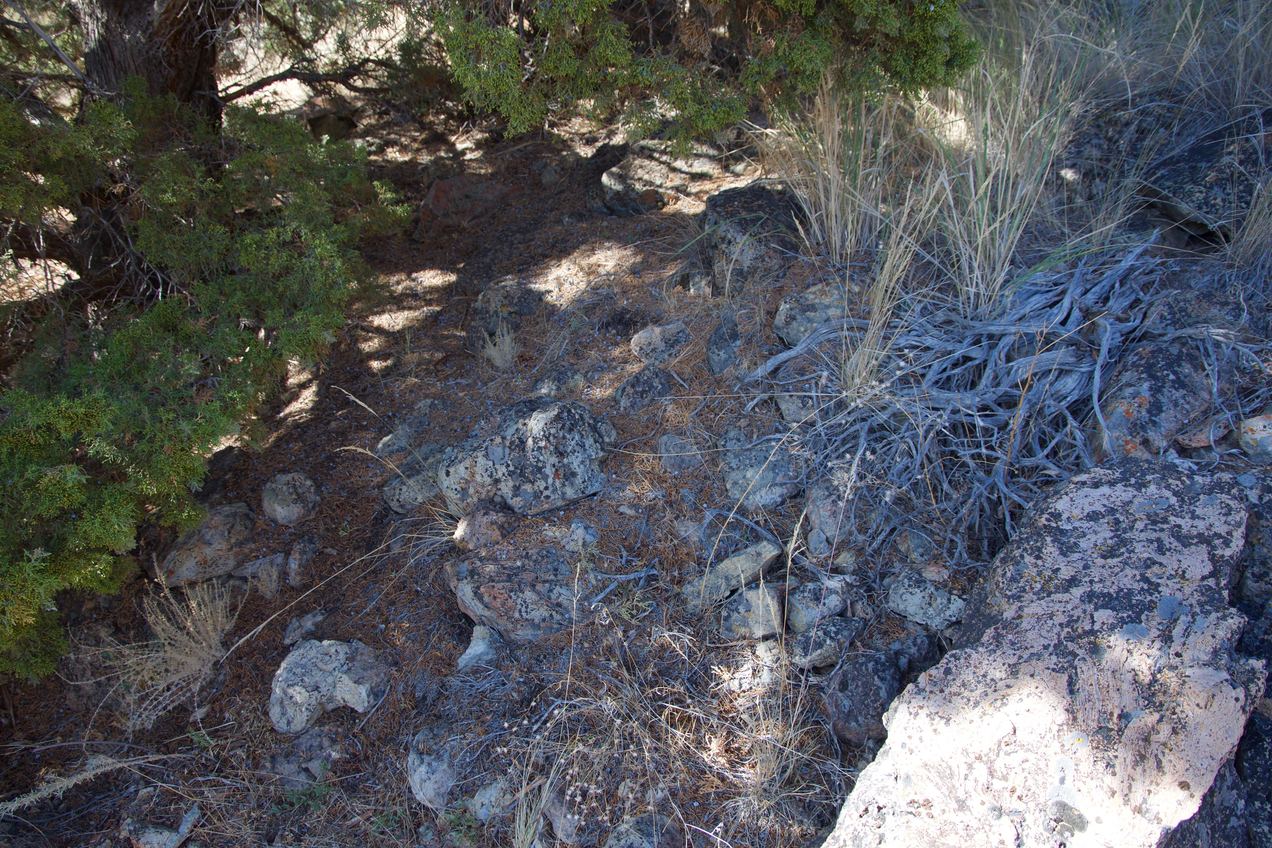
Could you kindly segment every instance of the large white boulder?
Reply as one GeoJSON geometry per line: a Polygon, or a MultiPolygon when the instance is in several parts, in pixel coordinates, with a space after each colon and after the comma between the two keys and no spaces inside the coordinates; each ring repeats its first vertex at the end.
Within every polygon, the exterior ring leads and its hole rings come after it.
{"type": "Polygon", "coordinates": [[[1235,746],[1266,679],[1263,664],[1235,652],[1245,618],[1227,605],[1230,569],[1243,544],[1246,507],[1231,478],[1162,465],[1139,463],[1081,473],[1044,504],[996,560],[980,596],[970,606],[959,645],[895,699],[886,716],[887,743],[859,778],[826,848],[1028,846],[1152,848],[1174,827],[1191,816],[1235,746]]]}

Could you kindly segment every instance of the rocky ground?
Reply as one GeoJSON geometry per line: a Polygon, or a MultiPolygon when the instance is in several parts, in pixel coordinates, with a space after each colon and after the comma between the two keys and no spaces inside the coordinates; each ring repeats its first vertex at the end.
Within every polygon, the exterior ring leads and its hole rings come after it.
{"type": "MultiPolygon", "coordinates": [[[[141,553],[157,580],[215,610],[228,597],[238,613],[204,686],[158,699],[112,671],[112,649],[146,638],[143,615],[156,581],[139,581],[119,598],[75,599],[67,617],[83,641],[52,682],[4,686],[4,790],[14,794],[78,772],[86,778],[0,825],[11,845],[601,846],[952,845],[1267,845],[1272,838],[1272,716],[1264,699],[1272,593],[1267,280],[1235,276],[1214,249],[1243,211],[1179,190],[1232,161],[1213,138],[1163,161],[1134,241],[1065,264],[1018,294],[1011,320],[953,331],[947,315],[920,316],[890,367],[904,414],[877,423],[891,401],[842,399],[836,354],[868,315],[852,277],[802,250],[800,208],[739,142],[678,153],[653,143],[629,148],[573,127],[529,140],[500,141],[470,126],[420,142],[418,127],[384,119],[363,129],[378,169],[420,206],[414,235],[375,246],[369,260],[379,282],[325,361],[294,368],[279,406],[251,443],[213,457],[204,527],[178,540],[153,534],[141,553]]],[[[1093,191],[1115,131],[1073,145],[1067,191],[1093,191]]]]}

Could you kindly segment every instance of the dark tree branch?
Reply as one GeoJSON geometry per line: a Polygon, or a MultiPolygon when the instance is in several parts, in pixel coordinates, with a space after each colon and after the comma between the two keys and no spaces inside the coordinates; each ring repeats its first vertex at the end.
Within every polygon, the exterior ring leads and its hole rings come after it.
{"type": "Polygon", "coordinates": [[[92,84],[85,75],[66,54],[49,34],[32,19],[17,0],[3,0],[4,4],[19,15],[24,21],[26,26],[48,45],[57,57],[82,83],[85,87],[92,88],[92,84]]]}
{"type": "Polygon", "coordinates": [[[276,83],[288,80],[296,80],[308,84],[339,83],[354,91],[361,93],[381,93],[387,89],[383,87],[355,85],[352,81],[364,75],[373,67],[390,67],[389,63],[371,58],[365,58],[339,71],[325,72],[314,71],[294,65],[286,70],[265,77],[232,90],[224,92],[220,95],[222,102],[230,102],[256,93],[276,83]]]}
{"type": "Polygon", "coordinates": [[[43,227],[37,228],[20,221],[0,220],[0,245],[4,245],[16,258],[34,261],[52,260],[63,263],[78,273],[82,270],[82,257],[70,234],[51,228],[43,227]]]}

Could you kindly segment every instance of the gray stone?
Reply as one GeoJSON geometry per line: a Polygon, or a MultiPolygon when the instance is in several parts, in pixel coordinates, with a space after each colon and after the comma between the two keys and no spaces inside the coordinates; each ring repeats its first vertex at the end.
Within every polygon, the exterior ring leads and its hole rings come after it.
{"type": "Polygon", "coordinates": [[[677,474],[692,470],[702,465],[703,461],[700,449],[692,442],[673,434],[666,434],[658,440],[657,447],[660,458],[660,463],[664,471],[670,474],[677,474]]]}
{"type": "Polygon", "coordinates": [[[415,799],[436,813],[441,813],[446,809],[448,796],[461,774],[457,762],[458,742],[447,734],[443,728],[429,727],[418,732],[413,739],[408,752],[407,765],[408,784],[415,799]]]}
{"type": "Polygon", "coordinates": [[[893,699],[901,689],[900,673],[894,661],[885,654],[872,652],[846,656],[827,680],[822,697],[822,707],[834,733],[841,740],[851,745],[860,746],[883,739],[887,734],[883,720],[884,715],[893,699]]]}
{"type": "Polygon", "coordinates": [[[479,822],[486,824],[511,812],[517,803],[517,794],[511,788],[506,778],[500,778],[481,788],[465,802],[465,807],[479,822]]]}
{"type": "Polygon", "coordinates": [[[287,556],[285,568],[286,583],[293,588],[298,588],[305,583],[305,571],[317,552],[318,548],[317,540],[311,536],[305,536],[294,542],[287,556]]]}
{"type": "Polygon", "coordinates": [[[469,644],[457,661],[456,672],[463,672],[473,667],[481,666],[492,667],[498,659],[502,646],[502,642],[497,632],[484,624],[476,624],[473,629],[469,644]]]}
{"type": "Polygon", "coordinates": [[[841,540],[850,535],[850,517],[847,498],[831,480],[819,480],[808,488],[805,503],[808,526],[806,542],[808,552],[812,557],[821,558],[830,556],[841,540]]]}
{"type": "Polygon", "coordinates": [[[595,545],[599,539],[599,535],[595,528],[583,520],[577,518],[572,520],[567,531],[561,541],[562,546],[566,552],[578,555],[583,553],[595,545]]]}
{"type": "Polygon", "coordinates": [[[446,498],[462,512],[485,500],[501,504],[521,515],[531,515],[554,509],[600,491],[606,481],[599,463],[617,438],[613,426],[578,403],[537,398],[515,403],[499,414],[494,433],[486,438],[474,438],[446,452],[438,470],[439,485],[446,498]]]}
{"type": "Polygon", "coordinates": [[[791,661],[797,668],[806,669],[820,668],[835,665],[842,658],[853,641],[861,633],[866,623],[860,619],[835,616],[819,620],[815,626],[797,635],[791,645],[791,661]]]}
{"type": "Polygon", "coordinates": [[[965,608],[965,601],[931,582],[918,573],[907,569],[898,574],[889,589],[887,605],[890,610],[911,621],[936,630],[943,630],[961,619],[965,608]]]}
{"type": "Polygon", "coordinates": [[[541,397],[562,399],[580,392],[586,385],[586,381],[583,375],[575,369],[564,367],[560,367],[536,381],[532,389],[532,394],[541,397]]]}
{"type": "Polygon", "coordinates": [[[495,630],[506,640],[514,642],[529,642],[568,628],[574,621],[575,614],[587,611],[582,599],[592,584],[585,574],[577,579],[575,571],[556,549],[544,548],[530,551],[509,551],[502,549],[445,564],[445,575],[462,611],[472,619],[495,630]]]}
{"type": "Polygon", "coordinates": [[[453,537],[455,545],[461,550],[471,552],[494,546],[503,541],[516,527],[520,519],[515,513],[488,502],[482,502],[477,504],[457,522],[453,537]]]}
{"type": "Polygon", "coordinates": [[[270,718],[276,730],[293,735],[304,731],[326,711],[346,706],[360,713],[369,709],[386,693],[389,673],[387,668],[372,649],[357,640],[347,642],[306,640],[298,644],[283,661],[273,678],[269,708],[270,718]]]}
{"type": "Polygon", "coordinates": [[[706,349],[708,368],[712,374],[718,376],[724,373],[736,363],[741,344],[741,339],[735,314],[731,311],[725,311],[721,316],[719,322],[709,337],[706,349]]]}
{"type": "Polygon", "coordinates": [[[325,610],[317,609],[303,615],[290,619],[284,633],[283,642],[284,646],[290,646],[309,638],[326,616],[325,610]]]}
{"type": "Polygon", "coordinates": [[[663,369],[648,365],[630,377],[620,385],[616,393],[618,410],[624,414],[631,414],[644,408],[657,401],[670,401],[672,392],[670,375],[663,369]]]}
{"type": "Polygon", "coordinates": [[[683,848],[684,838],[677,823],[671,818],[653,813],[648,813],[643,815],[627,818],[621,821],[604,843],[603,848],[683,848]]]}
{"type": "Polygon", "coordinates": [[[662,365],[677,355],[690,342],[690,334],[685,324],[681,320],[666,324],[647,326],[632,337],[630,345],[635,356],[647,365],[662,365]]]}
{"type": "Polygon", "coordinates": [[[775,543],[765,540],[749,547],[723,560],[708,568],[701,579],[688,582],[682,588],[682,594],[691,610],[698,610],[712,605],[759,578],[763,572],[781,556],[783,549],[775,543]]]}
{"type": "Polygon", "coordinates": [[[268,599],[275,599],[282,583],[286,561],[285,555],[280,553],[270,555],[255,559],[234,570],[233,575],[244,579],[263,596],[268,599]]]}
{"type": "Polygon", "coordinates": [[[802,633],[811,629],[816,622],[822,619],[837,615],[845,609],[850,598],[851,587],[847,580],[840,577],[832,577],[800,585],[789,594],[786,603],[786,624],[794,633],[802,633]]]}
{"type": "Polygon", "coordinates": [[[277,474],[266,484],[262,493],[262,509],[265,514],[277,523],[287,526],[295,525],[311,515],[319,503],[319,498],[315,484],[306,475],[296,472],[277,474]]]}
{"type": "Polygon", "coordinates": [[[756,183],[745,187],[724,190],[708,198],[701,219],[703,234],[699,242],[703,267],[710,269],[713,294],[739,293],[750,281],[778,277],[790,265],[793,251],[797,246],[799,211],[797,202],[788,192],[756,183]]]}
{"type": "Polygon", "coordinates": [[[1103,393],[1100,404],[1104,425],[1097,435],[1097,444],[1103,455],[1114,457],[1146,457],[1162,454],[1190,423],[1205,415],[1211,406],[1211,382],[1204,366],[1186,338],[1167,342],[1150,342],[1131,351],[1120,360],[1103,393]]]}
{"type": "Polygon", "coordinates": [[[302,789],[324,781],[334,763],[344,755],[343,747],[336,734],[324,729],[315,727],[307,730],[287,742],[282,749],[271,755],[267,761],[266,770],[279,777],[282,787],[292,790],[302,789]]]}
{"type": "Polygon", "coordinates": [[[195,583],[229,574],[239,566],[241,549],[250,539],[254,524],[254,513],[245,503],[236,503],[211,508],[199,526],[181,536],[160,565],[160,577],[167,586],[173,587],[195,583]]]}
{"type": "Polygon", "coordinates": [[[836,325],[842,323],[848,315],[848,307],[855,293],[843,282],[829,282],[815,285],[801,291],[794,292],[784,297],[778,306],[773,325],[774,331],[787,345],[794,347],[821,325],[836,325]]]}
{"type": "Polygon", "coordinates": [[[1239,444],[1251,459],[1262,464],[1272,463],[1272,410],[1267,410],[1263,414],[1242,420],[1237,429],[1239,444]]]}
{"type": "Polygon", "coordinates": [[[721,613],[721,635],[727,639],[763,639],[782,633],[782,594],[778,587],[771,585],[764,585],[743,591],[726,602],[721,613]]]}
{"type": "Polygon", "coordinates": [[[725,450],[723,459],[726,493],[744,512],[754,513],[776,508],[800,492],[802,485],[801,475],[793,455],[784,442],[775,440],[771,443],[725,450]]]}
{"type": "Polygon", "coordinates": [[[444,450],[438,445],[424,445],[413,450],[408,460],[401,465],[384,487],[383,494],[386,505],[396,514],[410,514],[439,493],[438,472],[444,450]]]}
{"type": "Polygon", "coordinates": [[[952,651],[908,687],[887,712],[888,742],[860,775],[826,847],[1013,844],[1034,845],[1076,844],[1153,848],[1165,833],[1192,816],[1236,744],[1267,678],[1263,664],[1235,652],[1245,618],[1227,606],[1232,563],[1241,549],[1246,513],[1243,494],[1230,477],[1160,463],[1140,462],[1098,468],[1078,474],[1035,510],[990,568],[952,651]]]}

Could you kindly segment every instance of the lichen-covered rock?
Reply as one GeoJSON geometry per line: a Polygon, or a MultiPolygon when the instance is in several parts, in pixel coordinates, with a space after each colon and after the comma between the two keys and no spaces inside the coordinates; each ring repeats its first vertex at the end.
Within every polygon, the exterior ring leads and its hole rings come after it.
{"type": "Polygon", "coordinates": [[[787,192],[757,184],[724,190],[708,198],[701,219],[703,234],[700,243],[703,265],[711,271],[713,293],[739,292],[753,279],[778,276],[791,262],[792,249],[797,245],[798,223],[800,216],[797,202],[787,192]]]}
{"type": "Polygon", "coordinates": [[[312,725],[324,712],[344,706],[361,713],[371,708],[385,693],[388,681],[388,668],[371,648],[356,640],[347,642],[306,640],[297,644],[283,661],[273,678],[269,708],[270,719],[278,731],[291,734],[300,733],[312,725]]]}
{"type": "Polygon", "coordinates": [[[821,619],[812,627],[796,636],[791,646],[791,661],[797,668],[812,669],[835,665],[844,655],[851,643],[861,633],[866,623],[860,619],[835,616],[821,619]]]}
{"type": "Polygon", "coordinates": [[[782,554],[782,548],[773,542],[765,540],[749,547],[711,566],[700,579],[688,581],[682,588],[682,593],[690,609],[697,610],[714,604],[759,578],[764,571],[782,554]]]}
{"type": "Polygon", "coordinates": [[[447,563],[445,576],[461,610],[472,619],[495,630],[508,642],[529,642],[568,628],[576,615],[587,611],[582,599],[591,585],[585,574],[578,576],[557,549],[544,548],[528,552],[503,550],[447,563]]]}
{"type": "Polygon", "coordinates": [[[1100,407],[1104,425],[1097,438],[1097,443],[1103,455],[1115,457],[1160,455],[1189,424],[1210,410],[1212,393],[1210,379],[1202,362],[1185,339],[1166,342],[1151,342],[1130,352],[1118,364],[1101,399],[1100,407]]]}
{"type": "Polygon", "coordinates": [[[605,842],[602,848],[680,848],[684,843],[684,838],[678,826],[674,820],[665,816],[650,813],[622,820],[605,842]]]}
{"type": "Polygon", "coordinates": [[[499,415],[494,432],[486,438],[475,438],[445,452],[438,470],[438,485],[447,499],[463,512],[483,501],[494,501],[522,515],[532,515],[556,508],[600,491],[606,480],[599,464],[617,437],[613,426],[578,403],[535,398],[514,403],[499,415]]]}
{"type": "Polygon", "coordinates": [[[851,588],[849,581],[842,577],[837,576],[831,578],[809,582],[801,585],[789,593],[786,603],[786,624],[794,633],[802,633],[810,629],[820,620],[837,615],[845,609],[849,600],[851,588]]]}
{"type": "Polygon", "coordinates": [[[408,459],[401,464],[382,490],[386,505],[396,514],[410,514],[439,493],[437,476],[444,449],[436,445],[422,445],[412,451],[408,459]]]}
{"type": "Polygon", "coordinates": [[[703,461],[700,449],[691,441],[673,434],[666,434],[658,439],[657,448],[663,470],[671,474],[676,474],[691,470],[702,465],[703,461]]]}
{"type": "Polygon", "coordinates": [[[747,589],[727,601],[721,613],[720,634],[727,639],[763,639],[782,633],[782,594],[778,587],[771,585],[763,585],[758,587],[747,589]]]}
{"type": "Polygon", "coordinates": [[[786,295],[779,304],[773,323],[774,332],[788,345],[793,347],[802,341],[815,330],[824,325],[842,323],[848,314],[848,307],[854,293],[844,282],[829,282],[815,285],[803,290],[786,295]]]}
{"type": "Polygon", "coordinates": [[[240,564],[240,548],[249,541],[254,523],[254,515],[250,507],[241,502],[211,508],[200,525],[179,538],[160,565],[160,577],[167,586],[172,587],[195,583],[232,573],[240,564]]]}
{"type": "Polygon", "coordinates": [[[514,530],[520,519],[516,514],[489,502],[483,502],[476,505],[457,522],[453,537],[456,546],[461,550],[471,552],[497,545],[514,530]]]}
{"type": "Polygon", "coordinates": [[[632,337],[630,345],[635,356],[644,363],[650,365],[660,365],[670,360],[688,344],[691,335],[683,321],[676,321],[671,323],[647,326],[632,337]]]}
{"type": "Polygon", "coordinates": [[[407,770],[408,784],[415,799],[435,812],[440,813],[446,809],[449,795],[460,775],[458,760],[458,742],[441,727],[431,726],[418,732],[412,740],[407,759],[407,770]]]}
{"type": "Polygon", "coordinates": [[[276,474],[265,486],[262,493],[262,510],[266,515],[279,524],[290,526],[297,524],[312,514],[318,505],[319,498],[316,486],[310,478],[299,472],[276,474]]]}
{"type": "Polygon", "coordinates": [[[781,439],[754,445],[743,445],[725,450],[723,458],[726,493],[744,511],[750,513],[773,509],[799,493],[802,487],[802,476],[792,453],[781,439]]]}
{"type": "Polygon", "coordinates": [[[718,376],[726,372],[737,360],[738,352],[741,346],[741,338],[735,313],[727,309],[721,316],[719,321],[709,337],[706,348],[706,354],[708,367],[712,374],[718,376]]]}
{"type": "Polygon", "coordinates": [[[895,578],[889,590],[887,604],[892,611],[918,624],[937,630],[943,630],[961,619],[965,606],[964,600],[931,582],[915,571],[905,570],[895,578]]]}
{"type": "Polygon", "coordinates": [[[616,395],[619,411],[624,414],[631,414],[640,410],[657,401],[665,401],[671,399],[671,377],[664,369],[648,365],[630,377],[618,388],[616,395]]]}
{"type": "Polygon", "coordinates": [[[1246,506],[1232,479],[1161,464],[1134,463],[1091,470],[1075,477],[1037,511],[995,562],[955,649],[910,685],[887,712],[888,742],[860,776],[826,845],[830,848],[873,846],[1156,846],[1164,834],[1195,813],[1218,770],[1232,753],[1266,678],[1262,664],[1234,651],[1245,619],[1228,606],[1230,568],[1242,545],[1246,506]]]}

